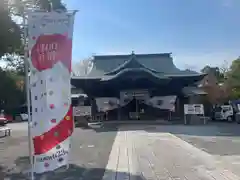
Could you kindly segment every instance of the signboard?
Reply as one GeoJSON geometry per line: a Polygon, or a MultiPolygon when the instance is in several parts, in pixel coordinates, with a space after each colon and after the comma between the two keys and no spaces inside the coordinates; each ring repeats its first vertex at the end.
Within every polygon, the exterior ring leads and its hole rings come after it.
{"type": "Polygon", "coordinates": [[[184,114],[193,114],[198,115],[196,114],[203,115],[204,115],[204,109],[203,104],[184,104],[184,114]]]}
{"type": "Polygon", "coordinates": [[[237,104],[238,110],[239,112],[240,110],[240,104],[237,104]]]}
{"type": "Polygon", "coordinates": [[[140,90],[135,90],[121,91],[120,94],[120,104],[121,106],[125,106],[127,104],[134,98],[140,100],[145,100],[149,99],[149,94],[148,90],[142,89],[138,89],[140,90]]]}
{"type": "Polygon", "coordinates": [[[170,110],[171,112],[175,112],[175,106],[174,104],[170,110]]]}
{"type": "Polygon", "coordinates": [[[74,129],[73,124],[71,101],[71,86],[70,82],[71,78],[72,41],[74,17],[74,13],[62,12],[30,12],[28,15],[28,40],[30,71],[31,71],[30,78],[31,103],[32,107],[32,123],[31,132],[34,150],[34,171],[37,173],[43,173],[48,171],[52,171],[68,164],[69,156],[69,152],[71,144],[71,137],[74,129]]]}
{"type": "Polygon", "coordinates": [[[123,95],[126,97],[143,97],[149,95],[149,94],[148,90],[130,90],[126,91],[122,91],[123,95]]]}
{"type": "Polygon", "coordinates": [[[78,107],[73,107],[73,116],[84,116],[91,115],[91,106],[76,106],[78,107]]]}

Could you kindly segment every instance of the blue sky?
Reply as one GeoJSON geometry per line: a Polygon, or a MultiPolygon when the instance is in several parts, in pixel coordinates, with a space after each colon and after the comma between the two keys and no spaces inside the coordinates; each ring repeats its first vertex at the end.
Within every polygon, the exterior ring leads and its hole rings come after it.
{"type": "Polygon", "coordinates": [[[151,53],[172,52],[175,64],[181,68],[190,68],[198,70],[207,64],[212,65],[221,65],[224,60],[230,61],[237,58],[240,54],[240,0],[64,0],[68,8],[72,10],[76,9],[80,11],[76,15],[74,35],[73,61],[77,62],[94,54],[129,54],[132,50],[136,53],[151,53]]]}

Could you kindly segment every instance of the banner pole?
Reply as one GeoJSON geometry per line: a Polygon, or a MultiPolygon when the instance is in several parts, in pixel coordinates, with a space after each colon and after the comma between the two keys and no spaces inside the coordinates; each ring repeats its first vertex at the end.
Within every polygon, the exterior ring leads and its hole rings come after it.
{"type": "Polygon", "coordinates": [[[24,59],[25,77],[25,86],[27,99],[27,103],[28,119],[28,139],[29,153],[31,169],[31,180],[34,180],[33,160],[32,143],[31,125],[31,110],[30,105],[31,107],[30,96],[29,79],[29,69],[28,54],[27,37],[27,24],[25,14],[25,12],[23,12],[23,16],[24,34],[24,59]]]}
{"type": "MultiPolygon", "coordinates": [[[[73,124],[73,129],[72,134],[73,136],[73,134],[75,131],[75,113],[74,112],[75,108],[73,107],[72,106],[73,110],[72,118],[73,124]]],[[[70,138],[70,142],[69,155],[72,150],[72,137],[72,135],[70,138]]],[[[71,167],[70,166],[69,160],[66,166],[66,170],[67,170],[71,167]]]]}
{"type": "MultiPolygon", "coordinates": [[[[71,96],[70,94],[70,99],[71,99],[70,103],[72,107],[72,111],[73,109],[72,114],[73,128],[71,137],[70,138],[70,143],[69,154],[71,150],[72,152],[72,137],[75,130],[75,116],[73,115],[75,115],[74,111],[75,109],[72,105],[72,101],[71,96]]],[[[66,166],[66,170],[69,170],[70,166],[69,159],[68,162],[66,166]]],[[[75,16],[75,14],[79,11],[75,10],[73,12],[73,16],[75,16]]]]}

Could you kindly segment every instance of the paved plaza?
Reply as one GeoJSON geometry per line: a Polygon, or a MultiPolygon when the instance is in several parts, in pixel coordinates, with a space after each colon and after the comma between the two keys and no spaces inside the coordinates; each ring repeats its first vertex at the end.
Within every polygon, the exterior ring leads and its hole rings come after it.
{"type": "MultiPolygon", "coordinates": [[[[66,172],[64,168],[55,173],[48,173],[45,178],[41,179],[50,180],[81,180],[79,179],[88,180],[101,180],[104,174],[105,168],[108,161],[109,157],[116,134],[117,133],[116,128],[109,127],[105,132],[97,132],[93,129],[84,129],[76,128],[72,139],[73,143],[71,155],[70,166],[66,172]]],[[[0,180],[4,179],[3,176],[7,180],[25,180],[26,178],[24,171],[28,170],[29,165],[28,160],[27,126],[27,123],[22,123],[18,124],[8,124],[12,129],[12,137],[0,138],[0,180]]],[[[42,178],[36,178],[37,180],[42,178]]]]}
{"type": "MultiPolygon", "coordinates": [[[[56,179],[73,180],[156,180],[236,180],[240,179],[240,136],[239,125],[227,124],[217,124],[205,126],[164,125],[129,125],[121,125],[117,128],[113,125],[109,126],[86,129],[77,128],[73,136],[73,148],[71,156],[70,167],[68,170],[62,169],[54,173],[49,173],[36,179],[55,180],[56,179]]],[[[13,130],[12,137],[0,138],[0,179],[6,179],[21,180],[26,179],[25,174],[21,173],[28,169],[27,129],[25,124],[11,124],[10,126],[13,130]]]]}
{"type": "MultiPolygon", "coordinates": [[[[152,179],[161,180],[236,180],[240,178],[224,165],[224,162],[184,141],[178,137],[171,133],[165,132],[167,129],[176,131],[178,130],[187,128],[183,126],[175,126],[171,127],[167,126],[157,126],[139,127],[135,126],[131,128],[128,127],[119,127],[119,131],[115,140],[108,164],[106,169],[111,171],[106,171],[104,178],[105,180],[112,179],[122,180],[123,179],[143,180],[147,179],[152,180],[152,179]]],[[[187,127],[191,129],[194,127],[187,127]]],[[[200,127],[194,129],[199,129],[200,127]]]]}

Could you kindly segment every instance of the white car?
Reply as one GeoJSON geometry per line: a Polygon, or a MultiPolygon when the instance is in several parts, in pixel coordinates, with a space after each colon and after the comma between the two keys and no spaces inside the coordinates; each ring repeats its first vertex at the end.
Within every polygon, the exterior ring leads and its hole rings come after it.
{"type": "Polygon", "coordinates": [[[219,107],[218,107],[215,112],[214,114],[214,118],[217,120],[226,120],[230,122],[233,121],[234,117],[233,118],[234,114],[233,109],[231,105],[223,105],[219,107]]]}
{"type": "Polygon", "coordinates": [[[23,113],[19,115],[21,116],[21,119],[23,121],[28,121],[28,114],[23,113]]]}

